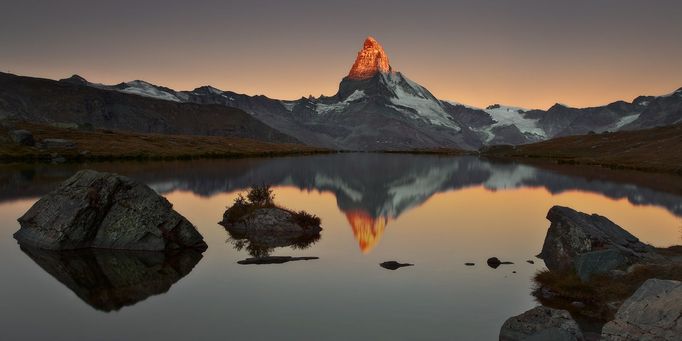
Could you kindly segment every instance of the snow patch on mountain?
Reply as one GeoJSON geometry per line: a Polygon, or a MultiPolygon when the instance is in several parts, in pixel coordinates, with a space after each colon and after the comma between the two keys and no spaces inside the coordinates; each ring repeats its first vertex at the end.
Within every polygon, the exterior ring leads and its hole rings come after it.
{"type": "Polygon", "coordinates": [[[624,126],[633,122],[637,119],[639,118],[640,114],[634,114],[632,115],[624,116],[617,122],[616,123],[614,127],[615,129],[619,129],[624,126]]]}
{"type": "Polygon", "coordinates": [[[490,115],[492,119],[497,122],[486,129],[488,132],[495,127],[513,125],[517,127],[522,132],[537,135],[543,137],[543,138],[547,136],[545,131],[537,125],[538,119],[529,119],[524,116],[523,113],[526,109],[518,107],[497,105],[493,105],[483,110],[490,115]]]}
{"type": "Polygon", "coordinates": [[[281,100],[280,103],[284,106],[286,110],[291,112],[296,105],[297,103],[297,101],[289,101],[281,100]]]}
{"type": "Polygon", "coordinates": [[[315,111],[319,114],[325,114],[331,112],[341,111],[345,109],[351,103],[359,100],[365,97],[365,92],[362,90],[356,90],[344,100],[339,102],[329,104],[323,103],[316,103],[315,111]]]}
{"type": "Polygon", "coordinates": [[[451,118],[446,112],[439,101],[420,85],[410,80],[398,73],[393,72],[382,75],[389,89],[394,91],[395,96],[390,98],[390,102],[394,104],[393,108],[406,115],[419,119],[424,119],[431,124],[443,126],[451,128],[458,132],[462,130],[451,118]],[[404,87],[406,83],[409,87],[404,87]],[[404,84],[400,81],[405,80],[404,84]]]}
{"type": "Polygon", "coordinates": [[[175,95],[168,92],[164,91],[153,85],[143,81],[137,80],[133,81],[124,83],[126,86],[125,88],[118,90],[121,92],[159,99],[177,102],[182,102],[183,100],[175,95]]]}

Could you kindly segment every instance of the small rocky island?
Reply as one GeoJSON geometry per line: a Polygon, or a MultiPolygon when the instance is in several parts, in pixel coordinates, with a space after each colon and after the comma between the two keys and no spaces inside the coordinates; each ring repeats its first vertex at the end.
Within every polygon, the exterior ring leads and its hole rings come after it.
{"type": "Polygon", "coordinates": [[[169,202],[146,185],[129,178],[115,174],[98,172],[91,170],[82,170],[63,182],[55,190],[41,198],[18,220],[22,228],[13,235],[21,245],[35,248],[53,250],[70,250],[92,248],[119,250],[161,251],[191,248],[203,251],[208,247],[202,236],[189,221],[174,210],[169,202]]]}
{"type": "Polygon", "coordinates": [[[274,196],[269,185],[252,186],[246,195],[239,194],[231,207],[226,210],[220,223],[229,233],[235,248],[240,249],[244,248],[254,257],[238,262],[240,264],[280,264],[285,262],[301,260],[316,259],[316,257],[273,257],[269,254],[277,247],[292,247],[302,249],[307,247],[319,240],[321,229],[321,218],[303,211],[296,212],[279,206],[274,203],[274,196]]]}
{"type": "Polygon", "coordinates": [[[565,207],[555,206],[548,211],[547,219],[551,222],[539,257],[543,259],[548,269],[535,275],[535,280],[537,287],[534,293],[543,305],[511,318],[504,323],[500,332],[500,340],[524,340],[528,339],[549,340],[582,340],[589,339],[612,340],[679,340],[682,333],[682,281],[682,251],[679,246],[663,249],[656,248],[643,242],[605,217],[594,214],[587,214],[565,207]],[[573,314],[606,323],[600,331],[590,337],[581,333],[568,310],[573,314]]]}

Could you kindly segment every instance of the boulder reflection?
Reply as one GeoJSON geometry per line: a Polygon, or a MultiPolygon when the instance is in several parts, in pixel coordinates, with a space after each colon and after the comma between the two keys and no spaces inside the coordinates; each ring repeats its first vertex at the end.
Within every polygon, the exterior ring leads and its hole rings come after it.
{"type": "Polygon", "coordinates": [[[302,234],[298,235],[282,234],[273,234],[241,233],[225,228],[229,236],[227,241],[238,251],[244,250],[253,257],[257,258],[268,257],[277,248],[282,248],[287,247],[300,250],[305,249],[316,243],[321,237],[320,233],[314,234],[302,234]]]}
{"type": "Polygon", "coordinates": [[[131,306],[152,296],[166,293],[176,282],[189,274],[202,257],[199,251],[188,249],[171,252],[149,252],[91,249],[64,251],[53,251],[20,246],[21,250],[47,272],[71,290],[87,304],[98,310],[106,312],[116,311],[126,306],[131,306]]]}

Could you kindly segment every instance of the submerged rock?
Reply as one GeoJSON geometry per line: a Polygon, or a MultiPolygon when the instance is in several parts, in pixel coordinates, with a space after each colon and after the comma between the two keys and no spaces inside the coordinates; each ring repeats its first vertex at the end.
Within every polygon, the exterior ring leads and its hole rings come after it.
{"type": "Polygon", "coordinates": [[[636,292],[621,305],[616,314],[614,320],[609,322],[603,327],[602,336],[603,340],[680,340],[682,336],[682,282],[670,280],[650,279],[641,285],[636,292]]]}
{"type": "Polygon", "coordinates": [[[551,222],[539,257],[543,259],[549,270],[565,270],[575,268],[576,259],[583,255],[580,259],[580,268],[585,271],[581,277],[587,277],[594,273],[607,272],[617,267],[636,262],[645,258],[656,258],[653,247],[641,242],[634,236],[605,217],[596,214],[588,215],[566,207],[554,206],[548,211],[547,218],[551,222]],[[584,255],[592,252],[610,250],[611,251],[584,255]],[[601,261],[606,261],[606,264],[596,264],[601,261]]]}
{"type": "Polygon", "coordinates": [[[312,260],[319,259],[319,257],[303,257],[281,256],[268,256],[264,257],[259,257],[249,258],[236,262],[239,264],[245,265],[252,264],[256,264],[260,265],[265,264],[280,264],[289,262],[293,261],[312,260]]]}
{"type": "Polygon", "coordinates": [[[9,135],[13,142],[20,145],[30,146],[34,146],[35,145],[35,141],[33,136],[32,133],[26,130],[13,130],[9,132],[9,135]]]}
{"type": "Polygon", "coordinates": [[[487,263],[490,267],[495,269],[504,264],[515,264],[512,262],[506,261],[502,261],[498,258],[496,257],[492,257],[486,260],[487,263]]]}
{"type": "Polygon", "coordinates": [[[542,340],[572,341],[585,340],[577,324],[567,311],[538,306],[519,315],[510,318],[506,320],[501,328],[499,337],[499,341],[542,340]]]}
{"type": "Polygon", "coordinates": [[[40,266],[44,270],[75,293],[78,297],[95,309],[107,312],[119,310],[123,307],[133,305],[151,296],[166,293],[174,283],[189,274],[202,257],[201,251],[193,249],[186,249],[162,252],[111,250],[88,249],[64,251],[54,251],[21,246],[21,250],[40,266]]]}
{"type": "Polygon", "coordinates": [[[391,270],[395,270],[401,268],[401,267],[414,266],[414,264],[406,263],[400,263],[396,261],[386,261],[388,262],[384,262],[380,263],[380,266],[383,268],[391,270]]]}
{"type": "Polygon", "coordinates": [[[202,237],[189,221],[172,209],[172,205],[148,186],[123,176],[83,169],[65,181],[56,189],[39,200],[18,220],[22,228],[13,235],[21,244],[44,249],[59,250],[94,248],[159,251],[168,249],[193,248],[204,250],[207,246],[202,237]]]}

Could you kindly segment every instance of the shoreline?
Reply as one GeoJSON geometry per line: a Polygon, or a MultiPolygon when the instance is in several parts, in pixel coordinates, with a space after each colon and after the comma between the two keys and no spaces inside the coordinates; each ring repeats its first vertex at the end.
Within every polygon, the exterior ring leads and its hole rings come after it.
{"type": "Polygon", "coordinates": [[[84,129],[76,127],[65,127],[59,124],[40,124],[16,121],[0,124],[0,163],[64,163],[127,161],[156,161],[249,158],[254,157],[273,157],[344,153],[372,153],[455,156],[476,156],[498,162],[519,162],[542,167],[578,166],[595,170],[622,170],[653,174],[657,173],[678,176],[682,175],[682,154],[676,153],[675,149],[682,141],[682,125],[667,126],[645,130],[561,137],[532,144],[515,146],[507,145],[486,147],[479,151],[463,150],[451,148],[361,151],[328,149],[290,143],[277,143],[236,137],[187,135],[173,135],[153,133],[138,133],[97,129],[84,129]],[[8,133],[13,130],[28,130],[33,136],[36,146],[21,145],[11,140],[8,133]],[[70,146],[39,147],[40,142],[46,139],[68,140],[70,146]]]}
{"type": "Polygon", "coordinates": [[[24,122],[11,122],[0,126],[0,163],[65,163],[124,161],[155,161],[217,159],[232,159],[256,157],[271,157],[295,155],[306,155],[336,153],[337,151],[328,149],[312,147],[301,144],[269,142],[245,138],[213,136],[174,135],[151,133],[138,133],[97,129],[85,129],[24,122]],[[16,130],[25,130],[31,133],[33,141],[32,145],[25,145],[12,141],[9,133],[16,130]]]}

